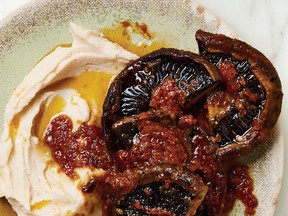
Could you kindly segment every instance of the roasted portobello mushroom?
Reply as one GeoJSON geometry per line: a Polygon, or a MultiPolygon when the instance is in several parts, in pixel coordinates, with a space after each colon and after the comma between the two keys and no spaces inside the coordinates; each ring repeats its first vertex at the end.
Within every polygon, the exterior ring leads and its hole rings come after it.
{"type": "Polygon", "coordinates": [[[222,87],[217,89],[211,93],[207,101],[208,122],[209,121],[211,132],[219,146],[217,154],[219,158],[229,158],[239,156],[251,149],[258,143],[265,139],[270,130],[274,127],[280,114],[283,94],[279,77],[275,69],[269,60],[260,52],[246,43],[239,40],[230,38],[220,34],[214,34],[198,30],[196,34],[196,39],[199,46],[200,55],[212,63],[217,67],[223,83],[222,87]]]}

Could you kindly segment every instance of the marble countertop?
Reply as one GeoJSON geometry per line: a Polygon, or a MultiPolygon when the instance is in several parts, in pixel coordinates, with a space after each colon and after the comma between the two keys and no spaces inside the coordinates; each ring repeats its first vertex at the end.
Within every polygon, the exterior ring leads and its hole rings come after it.
{"type": "MultiPolygon", "coordinates": [[[[251,1],[235,0],[231,1],[227,0],[199,0],[197,1],[223,20],[235,30],[243,40],[260,50],[270,59],[276,68],[282,81],[284,96],[281,120],[284,129],[288,127],[288,116],[283,113],[287,113],[288,105],[287,99],[288,91],[288,76],[285,71],[288,71],[288,44],[288,0],[249,0],[251,1]]],[[[274,216],[288,216],[288,148],[285,148],[284,157],[283,183],[276,211],[274,216]]],[[[0,19],[28,0],[0,0],[0,19]]],[[[288,133],[284,133],[284,142],[288,142],[288,133]]]]}

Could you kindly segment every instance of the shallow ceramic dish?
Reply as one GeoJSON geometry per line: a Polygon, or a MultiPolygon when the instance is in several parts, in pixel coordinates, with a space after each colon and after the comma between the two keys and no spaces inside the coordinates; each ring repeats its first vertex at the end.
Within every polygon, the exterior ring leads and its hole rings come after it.
{"type": "MultiPolygon", "coordinates": [[[[222,33],[232,37],[237,37],[236,33],[218,18],[201,6],[191,0],[149,0],[145,1],[135,0],[111,0],[99,1],[93,0],[88,1],[66,0],[59,1],[55,0],[45,0],[41,1],[31,1],[16,11],[11,14],[0,22],[0,121],[2,126],[3,118],[3,112],[5,105],[13,90],[22,79],[43,56],[57,45],[70,43],[72,39],[69,33],[69,22],[74,22],[86,28],[95,29],[111,26],[123,19],[127,19],[146,23],[151,30],[162,36],[165,41],[170,41],[169,46],[192,51],[197,52],[197,46],[194,37],[196,30],[201,29],[217,33],[222,33]]],[[[256,150],[243,159],[251,168],[251,173],[254,179],[255,191],[259,204],[256,215],[267,216],[273,215],[281,183],[283,163],[283,137],[280,123],[278,123],[267,140],[260,145],[256,150]]],[[[236,205],[231,215],[243,215],[243,212],[240,201],[236,205]]],[[[0,215],[12,215],[4,211],[8,209],[1,202],[0,215]]]]}

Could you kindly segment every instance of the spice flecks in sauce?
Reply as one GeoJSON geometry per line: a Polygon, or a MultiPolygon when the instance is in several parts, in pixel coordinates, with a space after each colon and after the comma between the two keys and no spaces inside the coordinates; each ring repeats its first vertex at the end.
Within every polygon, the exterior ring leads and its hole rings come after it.
{"type": "Polygon", "coordinates": [[[115,159],[117,164],[121,170],[129,168],[133,168],[138,167],[145,165],[169,164],[174,165],[180,165],[184,163],[188,156],[187,152],[182,144],[181,137],[182,135],[180,131],[168,129],[160,124],[148,120],[140,123],[139,128],[139,134],[135,138],[135,142],[130,150],[119,150],[115,155],[115,159]]]}
{"type": "Polygon", "coordinates": [[[65,116],[59,116],[52,120],[48,128],[45,135],[44,142],[50,147],[52,154],[53,159],[58,163],[68,176],[72,177],[72,178],[76,176],[75,170],[76,168],[85,167],[91,167],[108,169],[111,165],[111,160],[110,156],[107,151],[106,145],[103,139],[102,134],[101,128],[94,126],[90,126],[85,123],[81,125],[77,131],[72,132],[73,125],[71,119],[65,116]]]}
{"type": "Polygon", "coordinates": [[[258,200],[257,199],[253,193],[253,181],[249,173],[249,167],[244,165],[236,164],[229,169],[228,168],[227,175],[227,187],[228,185],[226,196],[226,204],[225,206],[224,213],[228,212],[233,209],[234,204],[236,199],[237,198],[243,202],[245,209],[245,215],[254,215],[258,204],[258,200]]]}
{"type": "Polygon", "coordinates": [[[123,47],[127,50],[140,56],[142,56],[155,50],[159,49],[163,47],[167,47],[167,43],[155,33],[151,31],[145,23],[133,22],[128,20],[124,20],[109,28],[102,29],[102,32],[105,37],[111,41],[117,43],[123,47]]]}
{"type": "Polygon", "coordinates": [[[214,156],[215,150],[209,141],[207,137],[203,136],[205,135],[200,133],[193,136],[193,148],[192,157],[194,161],[198,161],[200,167],[195,170],[200,173],[203,178],[204,182],[208,185],[209,189],[204,201],[204,205],[206,205],[206,211],[208,215],[219,215],[222,210],[222,205],[226,190],[226,180],[224,171],[221,164],[214,156]]]}
{"type": "Polygon", "coordinates": [[[163,83],[159,85],[154,89],[152,90],[151,94],[150,107],[156,109],[158,113],[169,114],[172,119],[174,119],[181,114],[182,114],[181,107],[183,107],[185,102],[185,92],[180,89],[176,84],[175,80],[171,78],[166,78],[163,82],[163,83]]]}

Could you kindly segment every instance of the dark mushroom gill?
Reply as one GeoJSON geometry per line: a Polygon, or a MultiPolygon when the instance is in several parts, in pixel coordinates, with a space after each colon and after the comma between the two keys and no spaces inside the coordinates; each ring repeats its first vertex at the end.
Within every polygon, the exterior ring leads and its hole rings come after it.
{"type": "Polygon", "coordinates": [[[107,195],[108,199],[112,195],[113,199],[104,200],[104,210],[103,215],[174,215],[194,215],[202,202],[207,192],[208,188],[203,182],[199,176],[192,173],[187,170],[180,167],[168,166],[156,166],[152,167],[147,167],[143,169],[137,169],[124,172],[120,174],[110,175],[106,181],[109,189],[107,195]],[[115,187],[114,181],[115,183],[121,179],[131,179],[131,175],[133,179],[128,188],[115,187]]]}
{"type": "MultiPolygon", "coordinates": [[[[210,92],[219,82],[220,77],[215,67],[206,60],[198,55],[187,51],[183,51],[175,49],[165,49],[163,48],[140,58],[128,65],[118,76],[110,86],[106,99],[103,106],[102,128],[103,128],[105,137],[110,149],[125,148],[125,144],[121,143],[123,140],[117,132],[112,130],[112,127],[115,122],[118,122],[128,116],[134,116],[147,111],[151,108],[150,100],[151,92],[165,80],[170,79],[174,81],[181,92],[184,99],[178,104],[181,108],[181,110],[185,111],[210,92]]],[[[130,139],[134,132],[132,127],[127,127],[132,132],[130,139]]]]}
{"type": "Polygon", "coordinates": [[[281,82],[275,69],[269,60],[259,51],[244,42],[218,34],[213,34],[199,30],[196,34],[196,38],[199,47],[200,55],[207,59],[217,67],[225,85],[210,94],[212,95],[226,94],[227,102],[223,108],[216,107],[211,104],[212,99],[207,101],[208,118],[213,136],[219,145],[218,156],[222,158],[227,158],[235,156],[239,156],[252,148],[266,137],[268,133],[275,125],[280,114],[283,94],[281,87],[281,82]],[[209,114],[214,113],[210,117],[209,114]]]}

